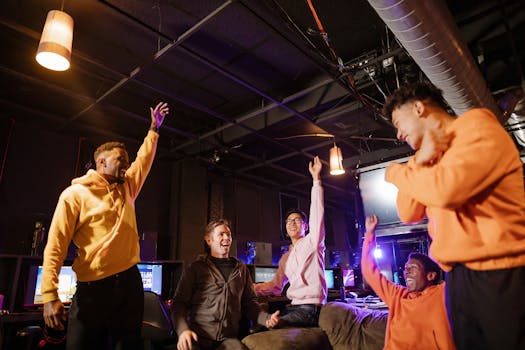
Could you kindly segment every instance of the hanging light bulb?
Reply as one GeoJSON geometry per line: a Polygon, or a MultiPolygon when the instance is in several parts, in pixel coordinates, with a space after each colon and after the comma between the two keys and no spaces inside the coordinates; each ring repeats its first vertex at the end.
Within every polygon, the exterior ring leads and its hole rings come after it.
{"type": "Polygon", "coordinates": [[[342,156],[341,149],[335,145],[335,142],[334,145],[330,150],[330,174],[333,175],[340,175],[345,173],[345,171],[342,164],[342,156]]]}
{"type": "Polygon", "coordinates": [[[71,16],[62,11],[57,10],[53,10],[48,13],[44,27],[36,56],[37,62],[46,68],[57,71],[63,71],[69,69],[71,56],[73,32],[73,26],[74,22],[71,16]]]}

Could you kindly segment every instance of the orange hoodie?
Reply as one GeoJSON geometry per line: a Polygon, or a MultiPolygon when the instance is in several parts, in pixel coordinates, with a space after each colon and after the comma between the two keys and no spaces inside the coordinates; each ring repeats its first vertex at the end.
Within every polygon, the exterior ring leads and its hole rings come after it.
{"type": "Polygon", "coordinates": [[[42,294],[44,303],[58,299],[58,273],[66,256],[71,239],[78,248],[78,254],[73,265],[78,281],[92,281],[102,279],[128,269],[140,260],[138,236],[134,203],[151,168],[155,154],[158,137],[157,133],[149,131],[137,154],[137,157],[126,172],[124,184],[110,184],[94,170],[89,170],[86,175],[72,180],[72,185],[63,191],[58,201],[50,227],[47,244],[45,248],[42,281],[42,294]]]}
{"type": "Polygon", "coordinates": [[[426,212],[429,221],[428,230],[433,240],[429,253],[445,271],[450,271],[455,264],[460,263],[473,270],[490,270],[525,266],[525,197],[522,164],[516,147],[513,141],[492,113],[485,109],[474,109],[458,117],[447,129],[454,137],[448,149],[436,163],[430,166],[418,166],[411,157],[407,164],[392,163],[387,169],[385,178],[399,189],[397,201],[398,213],[403,222],[416,222],[422,220],[426,212]]]}
{"type": "Polygon", "coordinates": [[[455,349],[445,306],[444,283],[428,287],[421,292],[409,292],[406,288],[388,281],[380,272],[371,254],[373,243],[365,239],[363,243],[363,247],[361,260],[363,276],[377,294],[389,307],[384,349],[394,350],[417,349],[433,350],[431,349],[450,350],[455,349]]]}

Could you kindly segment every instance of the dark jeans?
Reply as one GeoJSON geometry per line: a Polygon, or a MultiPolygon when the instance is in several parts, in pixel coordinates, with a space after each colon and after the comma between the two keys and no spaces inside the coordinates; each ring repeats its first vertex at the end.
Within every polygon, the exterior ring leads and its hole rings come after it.
{"type": "Polygon", "coordinates": [[[288,305],[280,317],[279,327],[289,327],[293,326],[300,327],[317,327],[318,323],[321,306],[313,304],[302,304],[300,305],[288,305]]]}
{"type": "Polygon", "coordinates": [[[141,277],[137,267],[133,266],[132,268],[101,280],[90,282],[78,282],[76,290],[69,313],[66,342],[68,350],[93,350],[120,349],[124,350],[133,349],[142,349],[141,330],[143,314],[144,295],[141,277]]]}
{"type": "Polygon", "coordinates": [[[483,350],[487,349],[500,350],[525,349],[525,267],[498,270],[482,271],[471,270],[461,265],[457,265],[446,277],[446,298],[447,310],[455,343],[458,350],[483,350]]]}

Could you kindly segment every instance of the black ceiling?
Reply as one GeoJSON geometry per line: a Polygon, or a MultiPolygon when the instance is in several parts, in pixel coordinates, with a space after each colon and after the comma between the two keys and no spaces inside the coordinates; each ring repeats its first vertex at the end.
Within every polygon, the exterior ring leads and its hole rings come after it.
{"type": "MultiPolygon", "coordinates": [[[[96,144],[101,137],[134,142],[142,139],[148,124],[148,107],[161,100],[169,102],[172,111],[161,132],[159,158],[176,161],[188,157],[201,160],[214,170],[274,188],[305,193],[310,188],[306,163],[315,154],[326,160],[334,139],[319,137],[289,138],[296,135],[328,133],[333,135],[344,156],[347,173],[340,178],[324,175],[327,198],[334,201],[353,192],[355,168],[405,156],[410,153],[408,147],[395,141],[395,131],[378,112],[385,97],[400,82],[419,80],[423,74],[366,0],[319,0],[310,2],[327,34],[328,47],[306,0],[254,0],[232,1],[198,0],[119,0],[115,1],[65,0],[64,9],[75,21],[71,70],[55,73],[39,66],[34,58],[47,12],[62,7],[60,0],[3,0],[0,4],[0,37],[3,48],[0,58],[0,118],[15,118],[18,123],[86,137],[96,144]],[[382,58],[395,56],[396,69],[381,67],[382,58]]],[[[525,66],[525,4],[521,1],[450,1],[446,3],[492,92],[520,85],[520,66],[525,66]]]]}

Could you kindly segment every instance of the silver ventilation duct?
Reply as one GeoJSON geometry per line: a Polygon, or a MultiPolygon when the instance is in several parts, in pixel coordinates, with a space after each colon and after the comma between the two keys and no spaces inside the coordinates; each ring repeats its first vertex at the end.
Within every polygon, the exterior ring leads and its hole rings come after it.
{"type": "Polygon", "coordinates": [[[521,98],[523,99],[519,100],[514,111],[510,116],[507,123],[507,130],[513,133],[517,141],[521,146],[525,147],[525,98],[521,98]]]}
{"type": "Polygon", "coordinates": [[[484,107],[492,110],[503,124],[505,122],[504,117],[493,98],[467,46],[462,40],[456,24],[444,1],[439,0],[368,0],[371,5],[434,85],[443,90],[444,98],[456,113],[460,114],[474,107],[484,107]]]}

